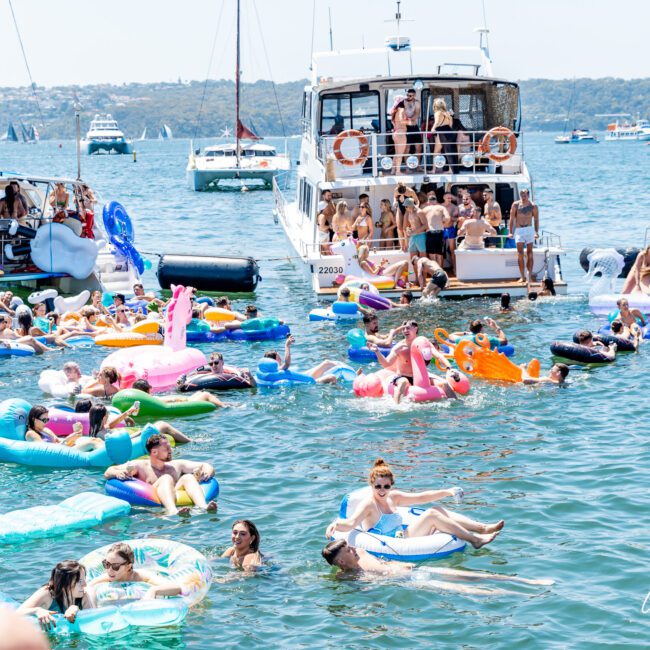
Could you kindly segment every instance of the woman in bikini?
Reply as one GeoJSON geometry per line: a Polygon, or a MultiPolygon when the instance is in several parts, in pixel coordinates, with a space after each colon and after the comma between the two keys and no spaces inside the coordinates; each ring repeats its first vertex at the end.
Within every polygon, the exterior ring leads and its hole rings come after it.
{"type": "Polygon", "coordinates": [[[119,386],[120,376],[116,369],[112,367],[105,367],[99,372],[95,381],[89,384],[82,390],[82,394],[107,399],[113,396],[119,391],[119,386]]]}
{"type": "Polygon", "coordinates": [[[400,261],[392,264],[388,264],[388,260],[383,259],[379,267],[369,260],[370,249],[366,244],[362,244],[358,249],[357,253],[359,266],[367,273],[377,276],[381,275],[386,276],[393,276],[396,287],[403,273],[408,268],[408,260],[400,261]]]}
{"type": "Polygon", "coordinates": [[[245,570],[253,570],[259,568],[263,563],[263,556],[259,550],[260,542],[260,535],[258,530],[253,522],[244,519],[236,521],[232,527],[232,546],[225,551],[221,557],[226,558],[230,558],[231,565],[235,568],[241,568],[245,570]]]}
{"type": "Polygon", "coordinates": [[[352,225],[352,229],[357,232],[358,240],[366,243],[372,239],[373,231],[372,211],[370,207],[364,203],[359,206],[359,215],[352,225]]]}
{"type": "Polygon", "coordinates": [[[393,125],[393,139],[395,151],[391,173],[394,175],[402,175],[401,167],[403,158],[405,154],[407,145],[407,125],[408,121],[406,114],[404,100],[404,95],[396,95],[393,106],[391,110],[391,121],[393,125]]]}
{"type": "Polygon", "coordinates": [[[625,281],[622,291],[623,294],[640,293],[650,295],[650,245],[639,253],[625,281]]]}
{"type": "Polygon", "coordinates": [[[16,194],[14,186],[9,183],[5,188],[5,194],[4,198],[0,200],[0,218],[13,219],[17,220],[19,224],[24,226],[27,225],[26,220],[27,213],[20,199],[16,194]]]}
{"type": "Polygon", "coordinates": [[[331,223],[335,233],[332,241],[339,241],[347,239],[347,237],[352,235],[352,220],[346,201],[342,200],[336,204],[336,210],[331,223]]]}
{"type": "Polygon", "coordinates": [[[76,423],[73,427],[73,433],[65,438],[61,438],[57,436],[46,426],[49,421],[49,412],[46,406],[36,405],[30,409],[27,421],[27,430],[25,436],[25,440],[31,442],[38,443],[61,444],[72,447],[84,452],[93,450],[104,445],[103,441],[96,438],[90,438],[83,436],[82,426],[81,423],[76,423]]]}
{"type": "Polygon", "coordinates": [[[438,490],[430,490],[419,492],[409,492],[393,489],[395,480],[391,469],[380,457],[375,462],[369,474],[370,493],[361,503],[354,514],[347,519],[338,519],[327,528],[326,535],[330,539],[335,531],[347,532],[361,527],[368,532],[391,537],[418,537],[430,535],[436,532],[443,532],[451,534],[472,544],[475,548],[479,548],[493,541],[505,524],[503,520],[493,524],[484,524],[439,506],[429,508],[416,521],[407,527],[403,524],[401,516],[395,508],[430,503],[456,494],[456,489],[438,490]]]}
{"type": "Polygon", "coordinates": [[[49,201],[54,213],[53,220],[59,223],[68,218],[67,209],[70,196],[63,183],[59,182],[55,186],[54,190],[50,196],[49,201]]]}
{"type": "Polygon", "coordinates": [[[394,214],[392,210],[390,201],[386,199],[382,199],[380,202],[381,215],[379,221],[375,224],[377,228],[381,228],[381,236],[380,249],[392,249],[396,246],[397,225],[394,214]]]}

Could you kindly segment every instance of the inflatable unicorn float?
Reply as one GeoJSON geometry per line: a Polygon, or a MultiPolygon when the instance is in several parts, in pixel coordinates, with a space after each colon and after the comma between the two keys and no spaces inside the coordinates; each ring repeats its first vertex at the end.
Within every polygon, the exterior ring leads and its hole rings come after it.
{"type": "MultiPolygon", "coordinates": [[[[418,336],[412,342],[410,348],[413,376],[413,385],[409,386],[406,395],[407,399],[420,402],[441,400],[448,397],[443,389],[433,384],[427,370],[427,362],[433,358],[433,345],[425,336],[418,336]]],[[[386,394],[393,395],[395,387],[392,381],[396,374],[394,370],[383,368],[379,371],[367,375],[363,374],[358,376],[353,383],[353,390],[358,397],[381,397],[386,394]]],[[[464,395],[469,392],[470,386],[467,377],[458,371],[448,370],[445,378],[448,384],[456,393],[464,395]]]]}
{"type": "Polygon", "coordinates": [[[186,347],[186,328],[191,319],[192,303],[192,291],[190,287],[172,285],[172,299],[167,308],[165,324],[165,334],[163,346],[144,345],[120,349],[106,357],[100,367],[114,367],[121,375],[121,389],[129,388],[137,379],[145,379],[151,384],[153,392],[160,392],[174,387],[179,376],[193,371],[208,362],[201,350],[186,347]]]}
{"type": "Polygon", "coordinates": [[[374,275],[363,270],[359,264],[356,244],[352,236],[346,239],[333,243],[330,248],[334,255],[340,255],[343,259],[343,273],[337,277],[337,284],[346,284],[346,286],[357,286],[362,283],[369,283],[373,288],[380,289],[389,289],[395,287],[395,281],[393,277],[384,275],[374,275]]]}

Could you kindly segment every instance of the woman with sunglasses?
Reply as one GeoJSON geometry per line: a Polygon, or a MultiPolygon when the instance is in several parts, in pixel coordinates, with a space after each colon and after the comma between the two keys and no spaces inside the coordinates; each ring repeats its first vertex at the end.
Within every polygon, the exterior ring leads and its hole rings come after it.
{"type": "Polygon", "coordinates": [[[105,559],[101,562],[106,572],[91,581],[89,586],[93,594],[97,585],[105,583],[145,583],[150,586],[141,599],[154,599],[161,596],[175,596],[180,595],[182,591],[181,586],[174,582],[165,579],[153,571],[141,569],[136,570],[134,566],[135,560],[133,549],[126,543],[120,542],[112,545],[108,550],[105,559]]]}
{"type": "Polygon", "coordinates": [[[90,609],[96,606],[92,594],[86,590],[86,572],[84,567],[75,560],[66,560],[57,564],[52,571],[49,581],[32,594],[16,611],[21,615],[35,615],[43,629],[48,630],[56,626],[52,615],[60,612],[69,622],[74,622],[78,612],[82,609],[90,609]]]}
{"type": "Polygon", "coordinates": [[[24,440],[39,443],[62,444],[67,446],[74,447],[79,451],[88,452],[100,447],[104,444],[102,440],[83,436],[82,428],[80,423],[76,423],[73,427],[73,433],[65,438],[61,438],[57,436],[46,426],[49,421],[49,413],[47,407],[38,405],[31,408],[27,420],[27,429],[24,440]]]}
{"type": "Polygon", "coordinates": [[[260,535],[258,530],[253,522],[244,519],[234,522],[231,536],[232,546],[225,551],[221,557],[226,558],[230,558],[231,565],[235,568],[241,568],[245,570],[253,570],[263,565],[263,556],[259,550],[260,542],[260,535]]]}
{"type": "Polygon", "coordinates": [[[419,492],[406,492],[394,489],[394,477],[391,468],[380,458],[375,461],[369,475],[369,483],[372,489],[370,494],[359,506],[354,514],[347,519],[338,519],[327,528],[326,535],[330,539],[335,531],[345,532],[353,530],[360,526],[368,532],[391,537],[418,537],[430,535],[436,532],[449,533],[472,544],[476,549],[492,542],[506,523],[502,520],[494,524],[485,524],[438,506],[430,508],[423,513],[416,522],[407,527],[403,525],[402,518],[395,508],[429,503],[457,494],[458,489],[430,490],[419,492]]]}

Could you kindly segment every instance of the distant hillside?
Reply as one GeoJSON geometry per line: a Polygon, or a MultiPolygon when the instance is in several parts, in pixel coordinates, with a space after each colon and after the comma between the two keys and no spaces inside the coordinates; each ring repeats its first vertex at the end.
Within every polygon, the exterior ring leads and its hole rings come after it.
{"type": "MultiPolygon", "coordinates": [[[[43,139],[74,138],[74,101],[77,96],[82,106],[82,132],[86,131],[90,121],[96,113],[111,113],[129,137],[137,138],[147,126],[149,137],[155,137],[162,124],[168,124],[176,137],[202,137],[219,135],[226,126],[232,131],[234,122],[234,81],[210,80],[206,86],[204,82],[77,86],[38,88],[37,93],[45,122],[40,129],[43,139]],[[199,109],[205,89],[205,100],[200,116],[199,109]]],[[[650,117],[650,79],[627,80],[611,78],[597,79],[557,80],[536,79],[521,81],[523,121],[525,130],[562,130],[573,97],[573,107],[567,125],[603,130],[609,119],[594,117],[600,113],[640,113],[642,117],[650,117]]],[[[242,85],[242,119],[261,134],[280,136],[283,132],[271,81],[242,85]]],[[[40,125],[40,120],[34,99],[28,88],[0,88],[0,130],[4,131],[8,122],[40,125]]],[[[287,136],[299,132],[301,94],[306,80],[277,84],[276,89],[287,136]]]]}

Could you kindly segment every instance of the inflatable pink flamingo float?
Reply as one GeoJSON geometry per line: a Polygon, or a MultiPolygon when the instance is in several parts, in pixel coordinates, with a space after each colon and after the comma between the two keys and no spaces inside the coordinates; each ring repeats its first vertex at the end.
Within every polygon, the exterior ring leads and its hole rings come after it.
{"type": "MultiPolygon", "coordinates": [[[[433,345],[425,336],[419,336],[414,339],[410,347],[413,372],[413,385],[408,388],[406,397],[414,401],[434,401],[448,398],[444,389],[433,384],[427,370],[426,362],[433,358],[433,345]]],[[[393,395],[395,388],[391,380],[395,376],[395,372],[387,369],[382,369],[377,372],[367,375],[358,375],[353,384],[353,389],[356,395],[362,397],[381,397],[387,393],[393,395]]],[[[469,392],[470,386],[467,377],[458,371],[448,370],[446,374],[446,381],[454,392],[463,395],[469,392]]]]}
{"type": "Polygon", "coordinates": [[[139,346],[121,349],[109,355],[101,364],[102,368],[112,366],[119,372],[122,378],[120,384],[121,388],[128,388],[138,379],[145,379],[151,384],[153,392],[159,392],[174,387],[177,379],[180,375],[188,373],[207,363],[205,355],[198,349],[186,347],[186,327],[191,318],[192,292],[190,287],[172,285],[172,299],[167,308],[164,345],[160,346],[139,346]]]}

